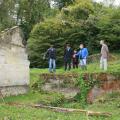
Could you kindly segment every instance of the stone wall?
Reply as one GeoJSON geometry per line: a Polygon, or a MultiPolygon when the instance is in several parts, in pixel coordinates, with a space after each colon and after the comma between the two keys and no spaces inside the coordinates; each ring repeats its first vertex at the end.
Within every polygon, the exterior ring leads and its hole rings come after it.
{"type": "Polygon", "coordinates": [[[102,96],[103,95],[107,93],[112,93],[110,92],[119,91],[120,93],[120,73],[98,73],[100,74],[96,73],[94,73],[90,75],[89,74],[85,74],[85,78],[83,79],[88,80],[89,76],[93,79],[97,81],[98,81],[99,84],[97,85],[95,84],[93,88],[91,88],[88,94],[88,95],[87,99],[89,103],[90,103],[94,102],[97,98],[102,96]]]}
{"type": "Polygon", "coordinates": [[[26,93],[28,89],[29,81],[29,63],[27,54],[25,46],[23,45],[23,41],[22,32],[18,26],[16,26],[10,29],[4,30],[6,31],[1,32],[0,37],[0,86],[1,92],[5,95],[17,95],[17,93],[19,94],[26,93]],[[18,91],[17,89],[18,87],[18,91]]]}
{"type": "MultiPolygon", "coordinates": [[[[84,81],[89,82],[94,81],[96,82],[92,85],[93,87],[89,90],[87,98],[87,101],[90,103],[94,102],[96,99],[104,94],[109,93],[115,91],[120,91],[120,73],[84,73],[82,76],[84,81]]],[[[58,91],[60,91],[67,88],[70,91],[66,93],[71,93],[72,95],[72,91],[73,91],[73,95],[70,96],[74,97],[80,90],[77,88],[76,83],[76,79],[77,79],[81,76],[78,74],[73,74],[75,73],[67,74],[49,74],[45,73],[47,74],[41,74],[40,76],[40,80],[41,78],[44,82],[44,83],[42,87],[43,90],[48,91],[53,91],[55,87],[59,88],[58,91]],[[76,91],[76,94],[75,93],[76,91]]],[[[61,93],[66,94],[65,92],[67,92],[65,91],[61,93]]],[[[57,89],[54,90],[57,91],[57,89]]]]}

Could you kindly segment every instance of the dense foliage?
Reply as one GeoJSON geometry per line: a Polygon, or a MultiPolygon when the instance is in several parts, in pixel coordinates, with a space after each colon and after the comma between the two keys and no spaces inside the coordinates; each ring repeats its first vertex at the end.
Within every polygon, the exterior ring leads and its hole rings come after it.
{"type": "Polygon", "coordinates": [[[120,8],[118,7],[107,7],[101,4],[91,2],[91,0],[75,0],[77,1],[73,4],[68,6],[62,9],[61,12],[56,15],[56,17],[51,18],[44,21],[35,25],[30,35],[30,37],[28,41],[28,46],[29,56],[31,63],[31,67],[45,67],[47,63],[47,60],[46,62],[42,59],[44,54],[49,47],[50,44],[54,44],[54,45],[57,50],[57,61],[58,65],[63,65],[63,57],[64,47],[66,43],[70,43],[72,45],[73,49],[77,49],[80,43],[85,43],[89,50],[90,54],[94,53],[95,51],[99,50],[100,47],[99,42],[103,38],[108,44],[111,50],[118,50],[120,46],[120,8]]]}
{"type": "Polygon", "coordinates": [[[60,11],[63,7],[67,7],[67,6],[74,3],[76,1],[74,0],[52,0],[50,1],[54,1],[54,6],[58,7],[60,11]]]}
{"type": "Polygon", "coordinates": [[[0,3],[0,31],[5,29],[8,28],[9,28],[15,25],[19,25],[22,29],[24,33],[25,39],[27,40],[29,36],[29,34],[31,31],[34,25],[44,20],[44,18],[50,16],[51,13],[51,17],[53,13],[54,14],[50,8],[50,5],[49,0],[1,0],[0,3]],[[48,15],[48,10],[49,12],[49,14],[48,15]]]}
{"type": "Polygon", "coordinates": [[[14,15],[15,6],[14,8],[15,3],[14,0],[3,0],[5,1],[1,0],[0,3],[0,31],[6,29],[4,28],[8,28],[16,24],[15,21],[12,16],[14,15]]]}
{"type": "Polygon", "coordinates": [[[28,40],[28,46],[29,58],[31,62],[31,67],[44,67],[47,65],[47,61],[42,60],[44,54],[49,47],[50,44],[54,44],[57,49],[57,65],[59,66],[63,65],[63,57],[64,47],[66,43],[70,43],[72,45],[73,49],[78,49],[79,44],[81,43],[85,43],[89,50],[90,55],[91,54],[100,49],[99,40],[103,39],[108,43],[110,50],[118,50],[120,46],[120,7],[116,7],[111,5],[109,6],[105,6],[105,5],[92,2],[92,0],[1,0],[0,3],[0,31],[13,26],[15,25],[19,25],[22,29],[24,33],[25,39],[26,40],[28,40]],[[55,8],[51,7],[51,2],[49,1],[53,1],[56,5],[56,7],[55,8]]]}
{"type": "Polygon", "coordinates": [[[29,35],[29,33],[30,33],[32,29],[35,24],[40,22],[44,20],[44,16],[47,10],[48,12],[49,8],[49,4],[48,0],[19,0],[18,5],[19,3],[19,6],[17,12],[17,18],[19,21],[19,23],[24,32],[25,38],[26,39],[28,39],[29,35]]]}

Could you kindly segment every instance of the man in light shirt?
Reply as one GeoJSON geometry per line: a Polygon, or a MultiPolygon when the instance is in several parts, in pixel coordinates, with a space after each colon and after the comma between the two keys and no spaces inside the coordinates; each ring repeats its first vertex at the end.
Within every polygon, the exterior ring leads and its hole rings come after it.
{"type": "Polygon", "coordinates": [[[107,69],[108,65],[107,60],[108,62],[108,57],[109,51],[108,47],[105,43],[104,40],[101,40],[100,43],[102,45],[101,49],[101,53],[100,64],[100,69],[104,70],[105,72],[107,69]]]}

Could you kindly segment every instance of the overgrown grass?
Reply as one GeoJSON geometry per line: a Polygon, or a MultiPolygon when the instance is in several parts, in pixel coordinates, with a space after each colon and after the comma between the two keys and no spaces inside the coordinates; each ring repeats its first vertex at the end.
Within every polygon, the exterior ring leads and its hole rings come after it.
{"type": "Polygon", "coordinates": [[[16,107],[12,107],[5,105],[0,105],[0,116],[1,120],[4,120],[5,116],[7,116],[5,117],[9,119],[7,120],[74,120],[72,119],[77,120],[86,120],[86,119],[85,115],[79,114],[68,114],[58,113],[42,109],[36,109],[27,107],[29,108],[25,108],[25,107],[20,108],[16,107]]]}
{"type": "Polygon", "coordinates": [[[89,105],[87,109],[90,109],[96,111],[106,111],[112,113],[112,116],[109,118],[104,119],[107,120],[105,119],[110,120],[120,120],[120,92],[112,92],[114,93],[110,93],[104,96],[101,96],[97,102],[91,105],[89,105]]]}
{"type": "MultiPolygon", "coordinates": [[[[41,109],[37,109],[29,107],[24,107],[10,106],[7,104],[6,103],[12,103],[10,102],[17,103],[30,104],[37,103],[41,103],[47,105],[57,106],[71,108],[82,108],[80,102],[74,101],[69,101],[65,100],[63,95],[59,93],[47,93],[43,92],[33,91],[31,87],[36,81],[41,81],[40,76],[40,74],[45,73],[49,73],[48,70],[49,69],[31,69],[30,74],[30,88],[31,88],[29,93],[25,95],[21,95],[8,97],[4,98],[5,102],[5,103],[0,98],[0,120],[5,120],[3,119],[10,120],[87,120],[86,115],[82,113],[77,114],[75,113],[57,113],[49,110],[41,109]]],[[[85,109],[102,112],[108,112],[112,113],[112,116],[107,118],[105,117],[89,117],[89,120],[120,120],[120,93],[112,93],[98,98],[94,104],[86,106],[85,109]]],[[[120,62],[118,59],[117,61],[109,63],[109,67],[107,72],[115,72],[120,73],[120,62]]],[[[99,64],[97,63],[93,63],[95,64],[89,64],[88,66],[88,70],[84,72],[86,72],[104,72],[99,69],[99,64]]],[[[76,73],[80,74],[83,73],[80,68],[78,69],[72,70],[69,72],[65,72],[63,67],[62,69],[57,69],[56,75],[57,74],[61,74],[76,73]]]]}
{"type": "MultiPolygon", "coordinates": [[[[0,120],[3,120],[4,117],[9,118],[11,120],[87,120],[86,115],[83,113],[57,113],[49,110],[41,109],[37,109],[29,107],[22,107],[10,106],[6,104],[1,102],[0,105],[0,120]]],[[[89,120],[119,120],[120,116],[120,93],[113,93],[106,95],[99,99],[98,101],[91,105],[88,105],[85,109],[93,111],[105,112],[109,112],[113,114],[112,115],[111,117],[89,117],[89,120]]],[[[40,102],[43,100],[46,105],[46,103],[50,104],[50,102],[54,101],[54,100],[56,97],[59,98],[59,94],[58,96],[53,94],[42,94],[36,93],[34,94],[24,95],[20,95],[15,97],[11,97],[5,98],[5,101],[8,102],[16,102],[28,104],[33,103],[40,102]]],[[[61,107],[74,108],[81,108],[80,104],[76,102],[69,102],[65,101],[61,106],[61,107]]]]}
{"type": "MultiPolygon", "coordinates": [[[[64,71],[64,68],[63,67],[56,70],[56,74],[63,74],[74,73],[78,73],[79,74],[87,72],[88,73],[94,73],[95,72],[96,73],[105,72],[109,73],[114,72],[120,72],[120,60],[118,57],[118,60],[113,62],[109,62],[108,65],[108,70],[106,71],[101,70],[99,67],[99,63],[96,63],[88,64],[87,69],[87,71],[82,71],[80,67],[77,69],[71,69],[71,71],[64,71]]],[[[31,74],[37,73],[35,74],[49,73],[48,69],[47,68],[45,69],[41,69],[33,68],[35,69],[31,69],[31,74]]]]}
{"type": "MultiPolygon", "coordinates": [[[[51,104],[55,105],[63,101],[64,100],[64,96],[63,95],[59,93],[52,93],[54,92],[47,93],[35,92],[37,91],[33,92],[29,92],[28,94],[15,96],[8,97],[4,98],[5,103],[10,103],[14,102],[18,103],[29,104],[34,103],[35,104],[40,103],[48,105],[52,105],[51,104]]],[[[2,99],[0,99],[0,103],[3,103],[2,99]]]]}
{"type": "MultiPolygon", "coordinates": [[[[113,55],[118,59],[116,61],[112,61],[108,63],[108,70],[106,71],[100,70],[99,63],[100,62],[88,64],[87,69],[87,71],[82,71],[80,67],[77,69],[71,69],[71,71],[67,71],[67,72],[64,71],[64,67],[62,67],[56,70],[56,74],[60,74],[75,73],[81,73],[79,74],[86,72],[92,73],[95,72],[97,73],[102,72],[109,72],[107,73],[116,72],[120,72],[120,53],[112,53],[112,55],[113,55]]],[[[35,74],[49,73],[48,69],[47,68],[43,69],[39,69],[36,68],[32,69],[31,70],[31,74],[34,73],[32,74],[37,73],[35,74]]]]}

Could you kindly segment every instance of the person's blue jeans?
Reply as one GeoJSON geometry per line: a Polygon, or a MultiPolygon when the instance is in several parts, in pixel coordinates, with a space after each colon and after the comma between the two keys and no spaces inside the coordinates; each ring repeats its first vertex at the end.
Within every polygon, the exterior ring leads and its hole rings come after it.
{"type": "Polygon", "coordinates": [[[56,60],[54,59],[49,59],[49,71],[51,72],[55,72],[56,70],[56,60]]]}

